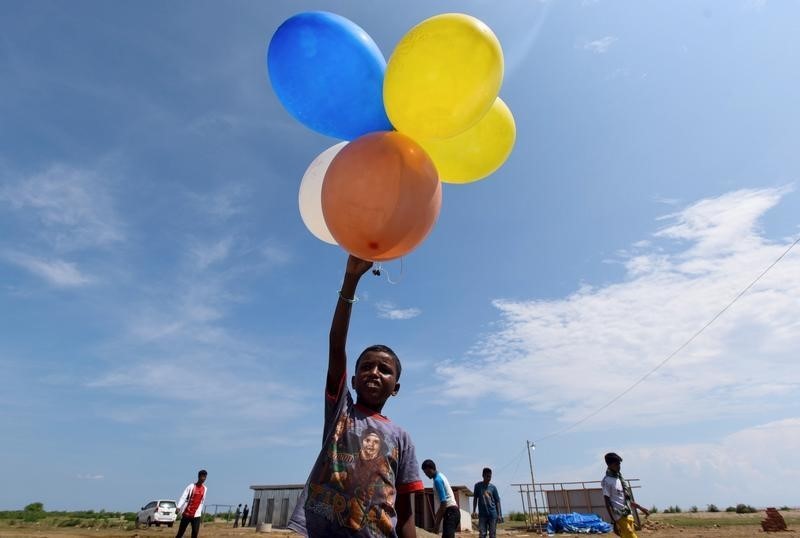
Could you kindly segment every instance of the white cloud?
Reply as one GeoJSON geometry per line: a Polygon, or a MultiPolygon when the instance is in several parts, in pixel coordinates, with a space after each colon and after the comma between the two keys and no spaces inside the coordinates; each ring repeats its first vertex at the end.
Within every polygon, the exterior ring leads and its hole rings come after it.
{"type": "MultiPolygon", "coordinates": [[[[627,271],[624,281],[599,287],[585,286],[569,296],[558,300],[494,300],[502,318],[496,330],[477,343],[467,358],[442,364],[437,370],[444,383],[444,396],[475,398],[486,394],[554,416],[564,424],[571,424],[607,403],[686,341],[787,248],[789,242],[771,243],[759,233],[758,219],[788,192],[784,189],[740,190],[712,199],[703,200],[667,217],[669,223],[654,236],[652,244],[638,242],[637,253],[624,260],[627,271]]],[[[796,351],[800,346],[800,279],[800,252],[792,252],[700,337],[614,407],[592,418],[588,425],[595,428],[613,424],[622,408],[631,427],[655,419],[665,425],[729,417],[759,417],[794,405],[793,396],[800,388],[800,370],[794,367],[796,351]]]]}
{"type": "MultiPolygon", "coordinates": [[[[639,502],[660,507],[677,504],[685,510],[694,505],[704,509],[707,504],[715,504],[722,509],[740,503],[752,504],[758,507],[793,504],[796,497],[796,484],[800,477],[800,469],[796,464],[796,456],[800,447],[800,417],[777,420],[740,429],[713,441],[700,442],[655,444],[630,440],[614,446],[613,450],[623,457],[623,471],[626,477],[641,479],[642,490],[637,495],[639,502]]],[[[540,479],[544,481],[559,481],[565,477],[600,477],[603,467],[603,450],[587,456],[587,465],[559,467],[545,466],[540,479]]],[[[542,456],[546,461],[551,458],[552,444],[545,443],[542,456]]],[[[631,439],[642,436],[634,434],[631,439]]]]}
{"type": "Polygon", "coordinates": [[[761,11],[768,5],[768,0],[743,0],[743,8],[748,11],[761,11]]]}
{"type": "Polygon", "coordinates": [[[420,315],[423,312],[418,308],[406,308],[404,309],[396,308],[394,304],[390,302],[380,302],[375,304],[378,311],[378,317],[385,319],[396,320],[404,320],[411,319],[420,315]]]}
{"type": "Polygon", "coordinates": [[[60,259],[46,260],[20,253],[12,252],[7,252],[2,256],[5,260],[22,268],[45,280],[50,284],[57,287],[80,287],[91,283],[92,279],[80,271],[75,264],[60,259]]]}
{"type": "Polygon", "coordinates": [[[189,193],[188,198],[192,206],[198,211],[219,221],[226,221],[245,212],[247,203],[251,196],[251,192],[249,188],[243,184],[237,183],[228,184],[223,188],[215,192],[206,194],[189,193]]]}
{"type": "Polygon", "coordinates": [[[209,242],[196,242],[190,249],[190,253],[194,259],[195,263],[200,269],[204,269],[215,263],[223,261],[230,255],[233,238],[227,237],[217,241],[209,242]]]}
{"type": "Polygon", "coordinates": [[[63,251],[105,246],[123,240],[123,234],[112,205],[112,200],[107,188],[107,181],[90,171],[58,164],[51,166],[42,172],[26,177],[15,183],[0,188],[0,201],[10,205],[50,245],[63,251]]]}
{"type": "Polygon", "coordinates": [[[584,50],[587,50],[596,54],[603,54],[607,52],[610,48],[618,39],[613,36],[606,36],[599,39],[584,42],[583,47],[584,50]]]}
{"type": "Polygon", "coordinates": [[[102,480],[104,479],[104,475],[100,474],[79,474],[78,473],[77,478],[83,480],[102,480]]]}
{"type": "MultiPolygon", "coordinates": [[[[274,366],[281,361],[262,342],[252,343],[230,323],[235,307],[247,301],[247,280],[254,276],[263,277],[263,273],[286,259],[279,245],[248,244],[245,235],[232,233],[219,239],[191,239],[176,271],[142,287],[135,299],[115,313],[123,329],[120,336],[104,345],[103,354],[111,358],[107,367],[97,369],[95,376],[85,384],[101,398],[103,394],[145,397],[149,403],[144,407],[116,397],[97,410],[99,415],[114,421],[131,424],[146,424],[152,416],[172,416],[178,408],[183,421],[168,434],[181,441],[191,440],[207,447],[226,448],[280,444],[279,436],[269,437],[263,430],[265,424],[284,424],[307,411],[307,395],[284,381],[274,366]]],[[[296,443],[312,443],[309,436],[294,437],[296,443]]]]}
{"type": "Polygon", "coordinates": [[[309,397],[307,393],[284,382],[265,363],[266,350],[237,349],[229,345],[204,345],[187,339],[180,343],[162,347],[145,358],[130,358],[125,365],[110,370],[87,383],[88,388],[111,395],[114,402],[97,410],[99,415],[114,421],[129,424],[149,424],[153,417],[181,417],[169,433],[170,437],[191,442],[215,450],[284,445],[301,446],[318,442],[319,433],[303,434],[286,429],[282,435],[268,433],[276,427],[290,428],[292,421],[309,412],[309,397]],[[147,399],[147,406],[131,403],[120,395],[147,399]]]}

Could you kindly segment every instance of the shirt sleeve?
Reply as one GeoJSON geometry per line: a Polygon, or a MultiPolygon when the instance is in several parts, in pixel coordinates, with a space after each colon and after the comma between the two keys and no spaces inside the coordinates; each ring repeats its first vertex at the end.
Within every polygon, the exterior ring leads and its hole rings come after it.
{"type": "Polygon", "coordinates": [[[416,456],[414,444],[407,433],[405,431],[401,437],[402,445],[399,458],[397,475],[396,480],[396,489],[399,494],[406,494],[424,490],[424,485],[421,480],[419,474],[419,467],[416,456]]]}
{"type": "Polygon", "coordinates": [[[186,504],[191,486],[187,486],[184,490],[178,502],[177,506],[179,510],[186,504]]]}
{"type": "Polygon", "coordinates": [[[440,503],[444,501],[447,496],[443,481],[440,475],[436,474],[438,475],[434,478],[434,486],[440,503]]]}
{"type": "Polygon", "coordinates": [[[327,388],[325,390],[325,422],[323,430],[323,443],[327,435],[328,431],[336,417],[338,416],[342,405],[344,405],[345,394],[349,394],[346,387],[346,379],[347,373],[345,372],[342,376],[337,393],[333,394],[328,393],[327,388]]]}
{"type": "Polygon", "coordinates": [[[495,502],[495,503],[499,504],[500,503],[500,499],[499,494],[496,487],[494,486],[492,486],[492,495],[495,502]]]}
{"type": "Polygon", "coordinates": [[[602,491],[604,496],[607,497],[611,498],[612,497],[612,493],[611,488],[609,483],[609,479],[608,481],[606,476],[602,481],[602,491]]]}

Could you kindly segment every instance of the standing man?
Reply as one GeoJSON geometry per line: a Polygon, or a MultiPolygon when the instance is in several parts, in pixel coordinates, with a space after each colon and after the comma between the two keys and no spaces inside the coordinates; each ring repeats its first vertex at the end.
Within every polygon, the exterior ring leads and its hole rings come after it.
{"type": "Polygon", "coordinates": [[[432,460],[428,459],[423,462],[421,466],[424,473],[427,477],[433,479],[435,492],[439,501],[439,507],[434,517],[434,530],[438,530],[439,524],[443,519],[442,538],[455,538],[455,533],[458,529],[460,525],[460,510],[457,504],[449,482],[444,474],[436,470],[435,464],[432,460]]]}
{"type": "Polygon", "coordinates": [[[205,483],[207,476],[207,470],[199,470],[197,482],[187,486],[183,492],[178,503],[177,511],[181,516],[178,532],[175,538],[182,538],[188,525],[191,524],[192,528],[191,538],[198,538],[202,516],[202,512],[205,501],[207,490],[205,483]]]}
{"type": "Polygon", "coordinates": [[[604,458],[607,465],[607,470],[602,482],[602,489],[607,510],[614,526],[614,533],[623,538],[637,538],[634,527],[634,520],[631,509],[638,509],[648,516],[650,512],[633,501],[629,486],[621,474],[621,466],[622,458],[617,454],[612,452],[606,454],[604,458]]]}
{"type": "MultiPolygon", "coordinates": [[[[239,504],[235,512],[235,516],[234,521],[233,528],[237,528],[239,525],[239,519],[241,515],[241,504],[239,504]]],[[[244,527],[244,521],[242,526],[244,527]]]]}
{"type": "Polygon", "coordinates": [[[242,513],[242,524],[241,522],[242,527],[246,527],[248,519],[249,513],[248,505],[246,503],[242,513]]]}
{"type": "Polygon", "coordinates": [[[482,470],[483,481],[476,483],[474,487],[473,510],[473,517],[475,516],[476,506],[477,504],[479,521],[479,538],[486,538],[488,530],[489,538],[496,538],[496,528],[498,521],[502,523],[502,513],[499,495],[495,486],[491,484],[492,470],[487,467],[482,470]]]}

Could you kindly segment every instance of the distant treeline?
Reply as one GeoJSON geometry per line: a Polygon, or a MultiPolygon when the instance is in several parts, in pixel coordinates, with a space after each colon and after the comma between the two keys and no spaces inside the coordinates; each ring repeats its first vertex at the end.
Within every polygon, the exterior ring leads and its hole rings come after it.
{"type": "Polygon", "coordinates": [[[96,511],[92,510],[82,511],[45,511],[43,503],[37,502],[27,505],[23,510],[0,511],[0,520],[11,526],[28,523],[47,523],[53,526],[62,527],[76,527],[80,526],[95,527],[111,527],[132,528],[136,516],[136,512],[108,512],[104,510],[96,511]]]}

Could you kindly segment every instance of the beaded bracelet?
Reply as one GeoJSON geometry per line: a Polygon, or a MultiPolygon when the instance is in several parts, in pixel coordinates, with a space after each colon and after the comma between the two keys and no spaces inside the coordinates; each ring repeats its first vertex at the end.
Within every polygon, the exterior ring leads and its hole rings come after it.
{"type": "Polygon", "coordinates": [[[340,299],[352,305],[353,304],[357,302],[359,300],[357,296],[354,296],[352,299],[344,297],[341,290],[340,289],[338,293],[340,299]]]}

